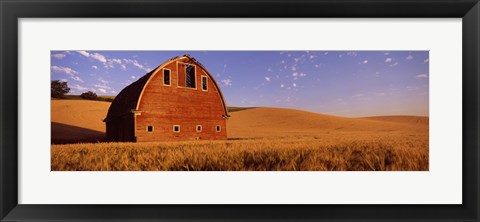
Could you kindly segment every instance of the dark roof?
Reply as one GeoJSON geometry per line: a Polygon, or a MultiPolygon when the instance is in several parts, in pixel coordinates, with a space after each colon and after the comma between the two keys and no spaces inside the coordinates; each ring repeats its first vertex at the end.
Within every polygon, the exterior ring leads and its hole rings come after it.
{"type": "MultiPolygon", "coordinates": [[[[140,96],[146,84],[150,78],[153,73],[160,67],[176,59],[181,58],[179,55],[165,62],[154,69],[136,81],[132,83],[126,87],[117,95],[112,103],[109,108],[107,116],[103,121],[106,122],[122,116],[124,115],[131,114],[133,109],[135,111],[140,96]]],[[[225,116],[228,117],[228,111],[222,94],[215,80],[212,80],[218,89],[223,103],[225,112],[225,116]]],[[[187,57],[199,65],[206,71],[205,67],[192,57],[185,55],[181,57],[187,57]]]]}
{"type": "Polygon", "coordinates": [[[146,83],[150,77],[155,71],[159,67],[157,67],[145,75],[129,85],[120,92],[115,98],[111,105],[110,105],[106,119],[104,120],[105,122],[118,117],[131,113],[131,111],[136,109],[137,102],[144,87],[146,83]]]}

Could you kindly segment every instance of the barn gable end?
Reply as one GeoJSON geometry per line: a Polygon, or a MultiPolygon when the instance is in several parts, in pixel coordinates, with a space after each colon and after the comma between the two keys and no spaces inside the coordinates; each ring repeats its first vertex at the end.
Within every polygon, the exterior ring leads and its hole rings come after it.
{"type": "Polygon", "coordinates": [[[188,55],[173,58],[159,66],[122,90],[113,101],[105,120],[107,127],[107,140],[114,141],[150,141],[204,139],[226,139],[226,120],[229,115],[223,95],[217,83],[211,74],[196,60],[188,55]],[[179,85],[179,81],[185,81],[177,75],[186,75],[182,72],[178,72],[179,64],[187,64],[195,67],[195,89],[179,85]],[[169,74],[169,85],[164,83],[163,76],[164,69],[169,74]],[[179,125],[180,132],[175,132],[174,125],[179,125]],[[202,83],[208,88],[204,91],[202,83]],[[224,130],[217,131],[218,127],[224,130]]]}

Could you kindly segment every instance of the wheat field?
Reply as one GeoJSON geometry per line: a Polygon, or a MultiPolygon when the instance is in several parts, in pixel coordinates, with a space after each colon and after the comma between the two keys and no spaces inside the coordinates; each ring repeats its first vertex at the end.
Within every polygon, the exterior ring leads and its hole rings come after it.
{"type": "Polygon", "coordinates": [[[424,171],[429,170],[429,138],[428,117],[398,116],[384,117],[350,118],[337,117],[290,109],[266,108],[241,109],[230,113],[231,117],[227,122],[228,141],[197,141],[138,143],[111,143],[101,142],[104,130],[98,121],[106,115],[109,103],[104,102],[55,100],[52,103],[52,143],[56,141],[82,141],[86,136],[75,132],[82,132],[97,140],[94,144],[87,140],[82,143],[68,144],[51,144],[51,170],[56,171],[228,171],[424,171]],[[67,139],[63,133],[56,133],[59,129],[53,122],[61,124],[60,128],[68,128],[67,139]]]}

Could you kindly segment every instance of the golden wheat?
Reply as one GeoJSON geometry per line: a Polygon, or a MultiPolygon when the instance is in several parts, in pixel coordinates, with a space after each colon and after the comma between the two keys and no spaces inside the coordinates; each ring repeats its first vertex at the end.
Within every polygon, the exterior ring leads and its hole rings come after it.
{"type": "Polygon", "coordinates": [[[428,135],[423,135],[391,133],[382,135],[369,134],[352,136],[343,134],[331,135],[325,138],[305,136],[249,139],[240,140],[139,143],[106,143],[86,144],[52,145],[51,156],[52,170],[57,171],[173,171],[424,171],[429,169],[428,135]]]}

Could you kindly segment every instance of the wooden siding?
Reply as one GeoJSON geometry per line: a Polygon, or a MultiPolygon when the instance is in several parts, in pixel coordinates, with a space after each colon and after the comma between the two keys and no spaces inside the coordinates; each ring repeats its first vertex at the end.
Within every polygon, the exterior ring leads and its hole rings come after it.
{"type": "Polygon", "coordinates": [[[200,66],[196,65],[187,57],[177,60],[172,61],[163,67],[169,69],[171,73],[170,77],[171,85],[166,87],[163,83],[163,70],[159,70],[157,74],[151,77],[150,81],[146,85],[143,94],[140,99],[138,107],[142,114],[135,116],[135,134],[137,142],[156,141],[189,140],[208,140],[227,139],[226,124],[226,120],[223,116],[225,113],[221,96],[212,80],[200,66]],[[196,88],[185,88],[185,67],[184,63],[195,65],[196,79],[196,88]],[[201,80],[202,76],[207,76],[208,86],[208,91],[202,91],[201,84],[201,80]],[[173,132],[173,125],[180,125],[180,133],[173,132]],[[154,132],[147,132],[147,126],[154,126],[154,132]],[[196,129],[197,124],[202,126],[202,131],[197,133],[196,129]],[[221,126],[221,132],[216,132],[216,125],[221,126]],[[179,74],[179,67],[183,67],[179,74]]]}
{"type": "MultiPolygon", "coordinates": [[[[177,77],[177,83],[173,86],[185,87],[186,85],[186,64],[177,62],[177,67],[175,67],[176,72],[174,72],[176,77],[177,77]]],[[[174,65],[173,63],[172,66],[174,65]]]]}

